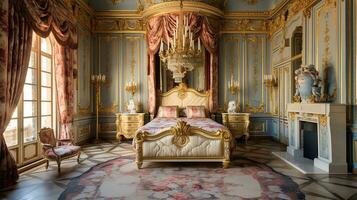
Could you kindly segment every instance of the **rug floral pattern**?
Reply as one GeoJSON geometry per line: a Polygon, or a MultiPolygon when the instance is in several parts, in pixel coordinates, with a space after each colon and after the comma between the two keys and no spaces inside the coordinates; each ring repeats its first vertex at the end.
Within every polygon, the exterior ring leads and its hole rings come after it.
{"type": "Polygon", "coordinates": [[[98,165],[71,181],[66,189],[61,195],[59,199],[152,199],[173,199],[177,200],[206,199],[304,199],[304,194],[299,190],[298,185],[289,178],[274,171],[265,165],[244,159],[236,159],[228,169],[221,168],[221,165],[212,163],[151,163],[145,164],[143,169],[137,170],[133,156],[114,159],[98,165]]]}

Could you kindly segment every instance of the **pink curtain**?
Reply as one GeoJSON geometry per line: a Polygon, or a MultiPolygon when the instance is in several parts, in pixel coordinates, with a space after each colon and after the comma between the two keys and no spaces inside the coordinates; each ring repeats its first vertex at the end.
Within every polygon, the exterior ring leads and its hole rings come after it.
{"type": "Polygon", "coordinates": [[[8,149],[4,139],[3,133],[4,133],[22,93],[30,57],[32,40],[32,29],[11,1],[6,0],[1,2],[0,15],[0,72],[0,188],[10,185],[17,181],[18,177],[17,168],[16,164],[8,149]]]}
{"type": "MultiPolygon", "coordinates": [[[[50,0],[2,0],[0,3],[0,188],[8,186],[16,182],[18,178],[17,168],[16,164],[7,147],[3,135],[14,111],[17,105],[23,89],[30,57],[32,40],[32,30],[43,37],[47,37],[52,32],[59,44],[67,47],[66,51],[70,48],[77,48],[77,40],[76,23],[75,19],[64,3],[64,1],[50,0]]],[[[59,101],[73,101],[73,99],[63,99],[59,101]]]]}
{"type": "MultiPolygon", "coordinates": [[[[155,54],[158,52],[161,38],[166,44],[169,39],[173,37],[173,33],[176,26],[176,18],[177,14],[165,14],[156,16],[148,20],[147,25],[147,35],[148,57],[148,71],[149,97],[148,101],[149,107],[149,111],[151,114],[155,114],[156,108],[156,94],[155,71],[155,54]]],[[[216,112],[218,105],[218,33],[218,25],[211,23],[208,17],[199,15],[195,13],[191,13],[189,17],[189,22],[191,29],[195,35],[195,39],[200,38],[204,46],[208,51],[210,56],[209,61],[210,59],[210,78],[210,87],[209,85],[210,93],[210,112],[216,112]]]]}
{"type": "Polygon", "coordinates": [[[202,16],[194,13],[190,13],[189,22],[191,29],[195,34],[195,38],[200,38],[205,48],[209,52],[210,70],[209,76],[210,99],[209,104],[210,112],[216,112],[218,105],[218,75],[217,77],[218,71],[218,36],[219,30],[218,25],[209,20],[208,16],[202,16]]]}
{"type": "Polygon", "coordinates": [[[154,17],[148,20],[146,30],[147,28],[147,37],[148,59],[148,85],[149,93],[148,102],[148,106],[150,114],[155,114],[156,108],[156,94],[155,71],[155,55],[159,49],[161,38],[166,44],[173,36],[176,25],[176,16],[178,15],[172,14],[164,14],[159,16],[154,17]]]}
{"type": "Polygon", "coordinates": [[[54,48],[55,56],[55,75],[57,98],[57,107],[59,112],[60,132],[59,139],[73,139],[73,132],[72,128],[74,105],[74,87],[73,70],[76,64],[75,54],[75,50],[68,48],[70,47],[65,47],[55,42],[54,48]]]}
{"type": "Polygon", "coordinates": [[[76,21],[74,16],[63,0],[13,0],[17,4],[21,5],[22,12],[32,27],[35,32],[44,38],[49,36],[50,33],[52,33],[56,39],[59,44],[63,46],[68,46],[72,48],[77,48],[77,34],[76,21]]]}

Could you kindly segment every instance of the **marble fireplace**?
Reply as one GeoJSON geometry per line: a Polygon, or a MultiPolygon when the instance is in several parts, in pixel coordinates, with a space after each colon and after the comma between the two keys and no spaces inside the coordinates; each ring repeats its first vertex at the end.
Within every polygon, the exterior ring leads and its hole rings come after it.
{"type": "Polygon", "coordinates": [[[320,103],[314,104],[293,103],[287,105],[289,133],[289,145],[287,148],[287,154],[295,158],[303,158],[300,160],[305,160],[309,159],[313,163],[313,167],[316,167],[327,173],[347,173],[346,150],[346,106],[341,104],[324,104],[320,103]]]}

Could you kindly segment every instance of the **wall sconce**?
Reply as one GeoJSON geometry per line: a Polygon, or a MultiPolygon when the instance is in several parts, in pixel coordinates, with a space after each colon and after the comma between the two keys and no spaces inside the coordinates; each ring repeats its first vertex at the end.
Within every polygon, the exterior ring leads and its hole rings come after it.
{"type": "Polygon", "coordinates": [[[231,79],[232,80],[228,81],[228,88],[230,91],[232,95],[234,95],[240,91],[240,88],[239,81],[234,81],[233,79],[233,75],[231,75],[231,79]]]}
{"type": "Polygon", "coordinates": [[[264,85],[267,87],[276,87],[277,85],[277,80],[275,76],[271,75],[264,75],[264,85]]]}
{"type": "Polygon", "coordinates": [[[137,84],[133,81],[131,81],[127,83],[125,87],[125,89],[126,91],[131,93],[133,97],[136,92],[137,86],[137,84]]]}

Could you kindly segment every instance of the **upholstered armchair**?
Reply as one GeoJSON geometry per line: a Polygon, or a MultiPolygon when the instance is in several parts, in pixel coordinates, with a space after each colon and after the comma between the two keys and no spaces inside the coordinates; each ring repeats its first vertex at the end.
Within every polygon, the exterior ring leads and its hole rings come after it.
{"type": "Polygon", "coordinates": [[[78,165],[81,152],[81,150],[80,146],[78,146],[72,145],[72,140],[68,139],[62,140],[58,140],[55,138],[53,129],[49,128],[42,128],[38,134],[43,150],[43,156],[46,160],[46,169],[48,169],[50,159],[51,160],[56,161],[58,165],[58,173],[62,172],[61,171],[60,169],[61,161],[72,157],[78,156],[77,159],[78,165]]]}

